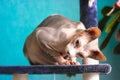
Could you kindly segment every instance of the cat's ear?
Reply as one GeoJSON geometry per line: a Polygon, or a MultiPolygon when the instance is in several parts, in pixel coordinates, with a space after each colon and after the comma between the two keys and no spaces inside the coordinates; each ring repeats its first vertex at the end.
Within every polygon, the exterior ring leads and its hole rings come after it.
{"type": "Polygon", "coordinates": [[[89,28],[85,30],[91,37],[91,38],[95,39],[99,37],[101,34],[101,30],[99,28],[95,27],[90,27],[92,28],[89,28]]]}
{"type": "Polygon", "coordinates": [[[88,57],[91,58],[98,60],[106,61],[106,58],[102,52],[98,50],[90,50],[90,53],[88,57]]]}

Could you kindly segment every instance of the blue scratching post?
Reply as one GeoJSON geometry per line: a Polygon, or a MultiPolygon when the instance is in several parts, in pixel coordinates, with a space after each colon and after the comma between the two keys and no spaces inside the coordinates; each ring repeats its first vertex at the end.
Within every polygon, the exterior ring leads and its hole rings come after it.
{"type": "Polygon", "coordinates": [[[97,27],[98,26],[97,13],[97,4],[96,6],[97,2],[96,0],[80,0],[80,19],[84,24],[86,28],[93,27],[97,27]],[[91,2],[90,3],[90,1],[91,1],[91,2]]]}
{"type": "MultiPolygon", "coordinates": [[[[80,0],[80,20],[82,21],[86,28],[94,27],[98,27],[97,11],[97,0],[80,0]]],[[[93,73],[87,74],[89,73],[83,73],[83,80],[99,80],[99,74],[97,73],[93,73]]],[[[101,64],[99,64],[99,61],[90,59],[88,58],[84,59],[83,60],[83,64],[85,64],[89,65],[94,64],[102,67],[105,67],[103,65],[101,66],[101,64]]],[[[97,47],[98,47],[98,39],[95,40],[91,43],[94,44],[94,48],[97,47]]]]}
{"type": "Polygon", "coordinates": [[[27,74],[25,73],[32,74],[55,74],[53,73],[57,74],[61,74],[72,73],[78,74],[83,73],[94,73],[109,74],[111,71],[111,66],[108,64],[100,64],[98,65],[82,65],[76,66],[72,65],[72,66],[61,65],[55,66],[57,65],[42,65],[28,66],[0,66],[0,74],[27,74]]]}

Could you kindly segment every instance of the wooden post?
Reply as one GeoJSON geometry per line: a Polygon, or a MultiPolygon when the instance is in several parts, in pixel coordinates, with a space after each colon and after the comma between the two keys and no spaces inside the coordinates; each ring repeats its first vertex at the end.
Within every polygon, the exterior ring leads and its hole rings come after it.
{"type": "MultiPolygon", "coordinates": [[[[99,73],[83,73],[83,80],[99,80],[99,73]]],[[[87,59],[83,59],[83,64],[91,65],[95,65],[100,63],[98,62],[100,61],[89,58],[85,58],[87,59]]],[[[98,48],[98,39],[97,39],[93,41],[89,44],[89,46],[92,50],[92,48],[98,48]],[[94,47],[93,46],[94,44],[94,47]]]]}
{"type": "MultiPolygon", "coordinates": [[[[83,73],[83,80],[99,80],[99,73],[83,73]]],[[[83,64],[88,64],[86,65],[93,64],[91,65],[98,64],[99,64],[99,61],[88,58],[83,60],[83,64]]]]}
{"type": "Polygon", "coordinates": [[[28,74],[13,74],[13,80],[28,80],[28,74]]]}

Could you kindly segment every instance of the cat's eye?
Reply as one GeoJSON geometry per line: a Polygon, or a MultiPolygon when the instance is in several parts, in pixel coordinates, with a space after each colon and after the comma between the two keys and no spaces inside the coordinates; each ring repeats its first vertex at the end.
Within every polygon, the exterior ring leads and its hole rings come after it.
{"type": "Polygon", "coordinates": [[[78,39],[77,41],[76,39],[75,43],[75,47],[79,47],[80,44],[78,39]]]}

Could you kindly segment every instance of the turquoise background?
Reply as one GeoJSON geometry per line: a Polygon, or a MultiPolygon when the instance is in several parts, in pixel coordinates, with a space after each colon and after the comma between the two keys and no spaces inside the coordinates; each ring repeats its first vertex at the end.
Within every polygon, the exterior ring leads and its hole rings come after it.
{"type": "MultiPolygon", "coordinates": [[[[24,57],[23,50],[23,48],[24,42],[26,38],[40,23],[43,20],[48,16],[52,14],[60,14],[65,16],[72,20],[77,21],[80,19],[79,0],[0,0],[0,66],[6,65],[4,66],[19,65],[29,65],[29,64],[28,60],[24,57]]],[[[114,47],[119,43],[115,41],[114,37],[115,33],[114,33],[109,43],[105,49],[103,49],[103,53],[104,53],[108,60],[105,62],[100,62],[103,63],[107,63],[111,64],[113,69],[111,73],[108,75],[102,75],[100,76],[101,80],[120,80],[120,55],[117,55],[113,54],[113,47],[114,47]]],[[[98,20],[102,19],[103,17],[101,13],[102,8],[106,6],[112,6],[115,1],[118,1],[116,0],[98,0],[98,20]]],[[[52,80],[54,79],[54,75],[29,75],[29,80],[52,80]]],[[[82,80],[82,78],[81,74],[79,74],[75,77],[69,78],[64,75],[56,75],[56,80],[82,80]]],[[[12,80],[12,76],[10,75],[0,75],[0,80],[12,80]]],[[[107,34],[104,29],[100,38],[100,45],[101,43],[107,35],[107,34]]],[[[119,27],[120,29],[120,24],[119,27]]]]}

